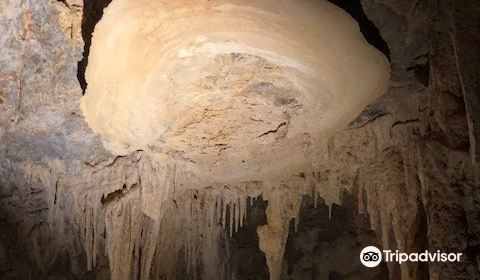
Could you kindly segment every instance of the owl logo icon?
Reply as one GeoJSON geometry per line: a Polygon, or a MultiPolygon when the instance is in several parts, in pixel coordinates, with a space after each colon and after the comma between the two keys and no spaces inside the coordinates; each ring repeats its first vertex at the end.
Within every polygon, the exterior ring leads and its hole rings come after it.
{"type": "Polygon", "coordinates": [[[380,250],[377,247],[373,246],[366,246],[360,253],[360,260],[363,265],[367,267],[375,267],[379,265],[382,259],[382,255],[380,250]]]}

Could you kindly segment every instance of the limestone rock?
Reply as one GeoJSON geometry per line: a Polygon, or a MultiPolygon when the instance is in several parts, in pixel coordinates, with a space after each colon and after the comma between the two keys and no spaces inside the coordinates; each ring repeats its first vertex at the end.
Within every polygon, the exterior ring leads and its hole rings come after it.
{"type": "MultiPolygon", "coordinates": [[[[478,154],[478,22],[479,1],[434,1],[362,0],[363,12],[378,28],[389,47],[392,75],[387,93],[368,105],[349,126],[320,142],[309,156],[315,159],[310,168],[262,180],[204,185],[200,190],[189,185],[196,172],[192,162],[182,162],[182,153],[164,154],[159,146],[129,153],[112,154],[85,121],[80,106],[82,89],[77,76],[77,66],[90,34],[86,30],[96,24],[90,20],[101,15],[94,1],[10,1],[0,3],[0,278],[5,279],[189,279],[266,279],[268,262],[274,278],[289,279],[322,277],[352,279],[380,277],[395,279],[478,279],[480,208],[478,154]],[[462,263],[388,264],[368,273],[356,264],[347,268],[340,262],[325,264],[328,259],[356,260],[361,246],[371,244],[405,251],[440,250],[465,253],[462,263]],[[297,234],[289,221],[293,216],[298,224],[297,234]],[[265,241],[271,233],[272,242],[265,241]]],[[[269,84],[256,84],[266,103],[291,104],[289,90],[277,100],[269,93],[274,87],[269,84]]],[[[238,69],[230,65],[241,56],[217,56],[219,64],[236,73],[238,69]]],[[[276,66],[270,62],[250,55],[242,58],[251,66],[276,66]]],[[[277,121],[273,126],[262,126],[262,131],[282,130],[282,114],[273,114],[277,121]]],[[[214,112],[197,108],[191,114],[213,118],[214,112]]],[[[180,55],[188,58],[191,48],[186,48],[180,55]]],[[[278,141],[271,133],[267,137],[272,144],[278,141]]]]}

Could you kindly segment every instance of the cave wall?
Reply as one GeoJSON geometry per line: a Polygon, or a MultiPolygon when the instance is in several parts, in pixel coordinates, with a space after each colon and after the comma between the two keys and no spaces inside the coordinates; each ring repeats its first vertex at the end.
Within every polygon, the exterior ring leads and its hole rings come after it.
{"type": "MultiPolygon", "coordinates": [[[[208,214],[218,197],[223,197],[223,207],[243,204],[228,199],[247,200],[244,190],[227,189],[214,194],[211,190],[179,192],[164,210],[173,214],[162,223],[145,216],[140,203],[142,195],[158,192],[157,162],[139,152],[123,157],[116,157],[108,153],[84,121],[78,106],[83,91],[78,79],[77,63],[83,59],[85,30],[98,15],[98,11],[79,1],[53,1],[11,0],[0,4],[0,164],[0,277],[7,279],[56,278],[103,279],[111,276],[119,280],[122,276],[162,278],[174,275],[180,279],[193,275],[209,279],[221,273],[227,278],[245,279],[250,274],[264,280],[268,271],[264,254],[257,247],[256,227],[265,224],[265,205],[248,206],[246,225],[230,235],[232,224],[217,228],[208,214]],[[156,240],[169,240],[173,235],[178,240],[156,251],[156,240]],[[255,267],[239,267],[248,256],[257,261],[255,267]],[[203,242],[207,235],[220,246],[218,251],[211,250],[211,243],[203,242]]],[[[429,1],[361,0],[365,14],[378,28],[389,49],[392,66],[391,86],[387,93],[368,107],[350,126],[330,139],[318,154],[317,172],[305,175],[304,185],[312,186],[315,199],[303,198],[297,231],[290,225],[281,274],[286,279],[354,279],[389,278],[394,279],[477,279],[479,274],[480,210],[478,153],[479,117],[479,4],[475,1],[429,1]],[[358,267],[347,270],[323,264],[328,256],[353,260],[362,244],[371,243],[404,251],[438,250],[466,253],[462,263],[442,263],[391,265],[369,273],[358,267]],[[321,236],[322,229],[332,232],[321,236]]],[[[245,186],[250,196],[258,190],[254,184],[245,186]]]]}

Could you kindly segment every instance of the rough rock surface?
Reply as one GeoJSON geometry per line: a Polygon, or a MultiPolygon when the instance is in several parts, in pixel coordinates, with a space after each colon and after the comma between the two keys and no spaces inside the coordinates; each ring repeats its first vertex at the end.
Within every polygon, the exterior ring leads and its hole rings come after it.
{"type": "Polygon", "coordinates": [[[90,26],[91,2],[8,0],[0,3],[0,277],[6,279],[93,279],[168,278],[237,279],[266,279],[268,262],[278,277],[285,279],[384,279],[388,276],[392,279],[479,279],[480,224],[479,159],[479,63],[480,10],[478,1],[432,1],[361,0],[365,13],[376,25],[389,47],[393,73],[389,91],[369,106],[350,126],[333,137],[318,151],[316,172],[295,174],[288,180],[258,182],[177,192],[172,187],[178,174],[160,158],[153,158],[138,151],[125,156],[115,156],[109,153],[83,120],[79,107],[82,89],[77,78],[77,64],[82,58],[83,45],[81,26],[90,26]],[[427,249],[464,252],[466,258],[460,263],[436,263],[381,266],[373,273],[361,268],[332,267],[324,264],[330,256],[354,260],[363,244],[376,243],[382,247],[411,252],[427,249]],[[266,249],[256,232],[269,231],[284,248],[266,249]],[[171,197],[162,209],[151,209],[147,201],[162,192],[171,192],[171,197]],[[249,202],[260,195],[263,187],[277,190],[262,194],[269,204],[256,202],[250,207],[249,202]],[[264,263],[245,265],[239,261],[249,257],[264,263]],[[289,221],[294,215],[298,226],[296,233],[289,221]],[[313,199],[302,199],[302,193],[314,193],[313,199]],[[323,198],[315,209],[310,207],[319,197],[323,198]],[[332,232],[322,233],[322,221],[332,232]],[[285,219],[269,221],[269,215],[285,219]]]}

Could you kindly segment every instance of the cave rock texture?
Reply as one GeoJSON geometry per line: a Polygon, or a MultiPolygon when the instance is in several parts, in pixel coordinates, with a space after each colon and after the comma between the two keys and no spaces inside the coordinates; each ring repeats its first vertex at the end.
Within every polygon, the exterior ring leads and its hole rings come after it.
{"type": "Polygon", "coordinates": [[[3,0],[0,5],[0,279],[430,279],[480,279],[480,154],[478,146],[480,139],[480,4],[475,0],[360,0],[356,1],[292,0],[227,1],[99,0],[3,0]],[[365,269],[358,260],[359,251],[368,245],[406,252],[434,251],[463,252],[461,263],[383,263],[375,269],[365,269]]]}

